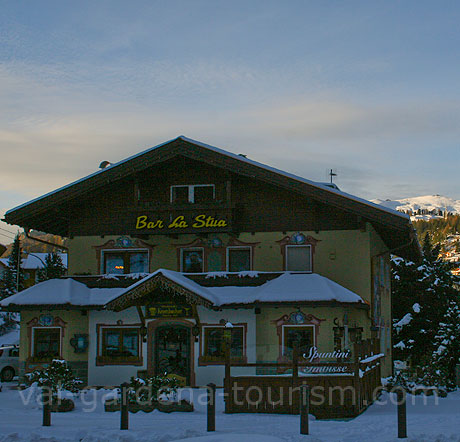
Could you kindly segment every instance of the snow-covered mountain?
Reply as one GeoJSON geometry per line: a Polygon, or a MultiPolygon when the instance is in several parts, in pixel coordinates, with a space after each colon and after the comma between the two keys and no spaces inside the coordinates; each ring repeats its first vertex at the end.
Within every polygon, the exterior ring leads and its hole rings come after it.
{"type": "Polygon", "coordinates": [[[456,200],[451,198],[439,195],[427,195],[425,196],[421,196],[409,198],[404,198],[397,200],[385,200],[377,199],[371,201],[384,206],[399,211],[410,214],[413,220],[422,219],[430,219],[436,217],[442,217],[445,213],[450,214],[460,214],[460,200],[456,200]]]}

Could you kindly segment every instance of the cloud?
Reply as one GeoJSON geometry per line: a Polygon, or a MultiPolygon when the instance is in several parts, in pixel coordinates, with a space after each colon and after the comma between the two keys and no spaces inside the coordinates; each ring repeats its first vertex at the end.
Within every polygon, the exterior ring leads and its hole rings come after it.
{"type": "MultiPolygon", "coordinates": [[[[151,146],[182,134],[239,153],[246,153],[252,158],[315,180],[324,180],[326,168],[338,167],[341,172],[338,180],[344,183],[346,190],[368,197],[385,196],[389,183],[407,183],[407,173],[389,157],[400,152],[418,150],[418,154],[428,148],[427,141],[441,143],[459,139],[460,131],[457,121],[460,115],[460,105],[457,101],[397,100],[377,104],[347,97],[342,93],[297,94],[295,82],[289,91],[276,89],[275,84],[280,80],[294,79],[289,71],[266,71],[228,62],[198,61],[181,65],[157,61],[130,65],[126,63],[101,65],[97,66],[54,63],[43,65],[15,61],[4,64],[0,69],[0,99],[4,105],[0,111],[0,191],[21,193],[22,197],[17,203],[33,198],[95,171],[102,160],[118,161],[151,146]]],[[[412,182],[412,188],[421,188],[424,182],[412,182]]]]}

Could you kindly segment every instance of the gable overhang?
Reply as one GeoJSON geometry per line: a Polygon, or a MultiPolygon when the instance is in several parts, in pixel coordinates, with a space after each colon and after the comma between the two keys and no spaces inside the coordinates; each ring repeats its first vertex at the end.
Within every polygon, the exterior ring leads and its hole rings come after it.
{"type": "Polygon", "coordinates": [[[151,167],[180,156],[205,163],[249,178],[258,180],[302,195],[344,211],[364,222],[370,221],[382,237],[390,250],[398,248],[402,255],[406,254],[416,261],[421,254],[417,241],[412,239],[413,229],[409,216],[345,193],[333,188],[279,170],[212,146],[180,136],[96,172],[86,177],[6,212],[4,221],[10,224],[18,225],[27,229],[34,229],[65,236],[69,234],[69,219],[62,209],[72,204],[81,197],[96,191],[107,185],[130,177],[151,167]]]}
{"type": "Polygon", "coordinates": [[[168,278],[164,275],[160,273],[150,277],[148,277],[141,281],[133,287],[127,289],[123,294],[107,303],[105,306],[106,310],[121,311],[133,306],[137,307],[143,305],[148,301],[148,297],[154,290],[159,289],[167,292],[174,296],[183,297],[187,303],[194,305],[201,305],[208,308],[212,307],[213,303],[196,292],[184,286],[179,283],[168,278]]]}

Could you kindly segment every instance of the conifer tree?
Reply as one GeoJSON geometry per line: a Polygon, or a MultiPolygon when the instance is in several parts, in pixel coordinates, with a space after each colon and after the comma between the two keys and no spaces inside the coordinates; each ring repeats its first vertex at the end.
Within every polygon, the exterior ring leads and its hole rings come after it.
{"type": "MultiPolygon", "coordinates": [[[[0,299],[3,299],[24,289],[24,271],[22,267],[21,251],[20,244],[19,233],[15,238],[13,245],[12,251],[8,259],[8,266],[2,276],[2,286],[0,292],[0,299]]],[[[0,336],[6,333],[17,326],[18,320],[18,314],[12,313],[0,312],[0,336]]]]}
{"type": "Polygon", "coordinates": [[[21,253],[20,244],[19,233],[15,238],[13,245],[12,251],[8,259],[8,268],[4,271],[2,279],[3,279],[3,286],[2,291],[0,295],[2,299],[12,295],[24,289],[24,271],[22,267],[21,253]]]}
{"type": "Polygon", "coordinates": [[[439,329],[435,337],[434,346],[430,361],[427,365],[423,382],[428,385],[445,386],[448,390],[452,390],[456,388],[456,366],[460,360],[460,307],[458,303],[452,301],[441,323],[439,325],[439,329]]]}
{"type": "Polygon", "coordinates": [[[393,340],[395,347],[394,358],[409,362],[412,367],[422,367],[430,361],[434,350],[435,338],[438,333],[439,323],[443,321],[451,302],[457,303],[460,294],[456,288],[459,279],[451,273],[452,264],[439,258],[439,245],[432,246],[430,235],[426,234],[423,244],[424,259],[421,265],[417,265],[399,258],[393,259],[393,315],[394,319],[393,340]]]}
{"type": "Polygon", "coordinates": [[[47,254],[45,260],[45,264],[43,268],[39,270],[38,275],[38,281],[40,282],[51,279],[59,278],[65,275],[66,269],[59,254],[54,252],[47,254]]]}

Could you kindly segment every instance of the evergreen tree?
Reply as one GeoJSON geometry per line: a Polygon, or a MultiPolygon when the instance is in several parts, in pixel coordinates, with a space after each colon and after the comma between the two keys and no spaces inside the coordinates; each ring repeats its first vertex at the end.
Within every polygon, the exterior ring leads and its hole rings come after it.
{"type": "Polygon", "coordinates": [[[38,281],[40,282],[51,279],[59,278],[65,275],[66,269],[59,254],[54,252],[46,255],[45,262],[44,268],[40,269],[38,273],[38,281]]]}
{"type": "Polygon", "coordinates": [[[435,337],[434,348],[432,355],[423,378],[423,382],[428,385],[445,386],[448,390],[452,390],[456,388],[456,365],[460,360],[460,307],[458,303],[452,301],[443,320],[439,325],[439,330],[435,337]]]}
{"type": "Polygon", "coordinates": [[[395,319],[393,331],[393,341],[395,345],[394,358],[409,362],[412,367],[424,367],[431,359],[439,326],[443,321],[451,302],[457,303],[459,296],[456,286],[458,279],[450,272],[454,265],[439,258],[439,245],[432,246],[430,235],[426,235],[423,245],[424,256],[423,263],[419,266],[399,258],[393,260],[393,315],[395,319]]]}
{"type": "Polygon", "coordinates": [[[12,251],[8,259],[8,268],[4,271],[2,279],[3,279],[3,286],[2,291],[0,295],[1,299],[3,299],[16,293],[24,289],[24,271],[22,267],[21,252],[20,246],[19,233],[15,238],[13,245],[12,251]]]}
{"type": "MultiPolygon", "coordinates": [[[[22,267],[21,251],[20,244],[19,233],[15,238],[12,250],[8,260],[8,268],[3,272],[2,279],[2,286],[0,292],[0,299],[3,299],[16,293],[24,289],[24,271],[22,267]]],[[[12,313],[0,312],[0,335],[3,335],[17,326],[19,319],[17,314],[12,313]]]]}

